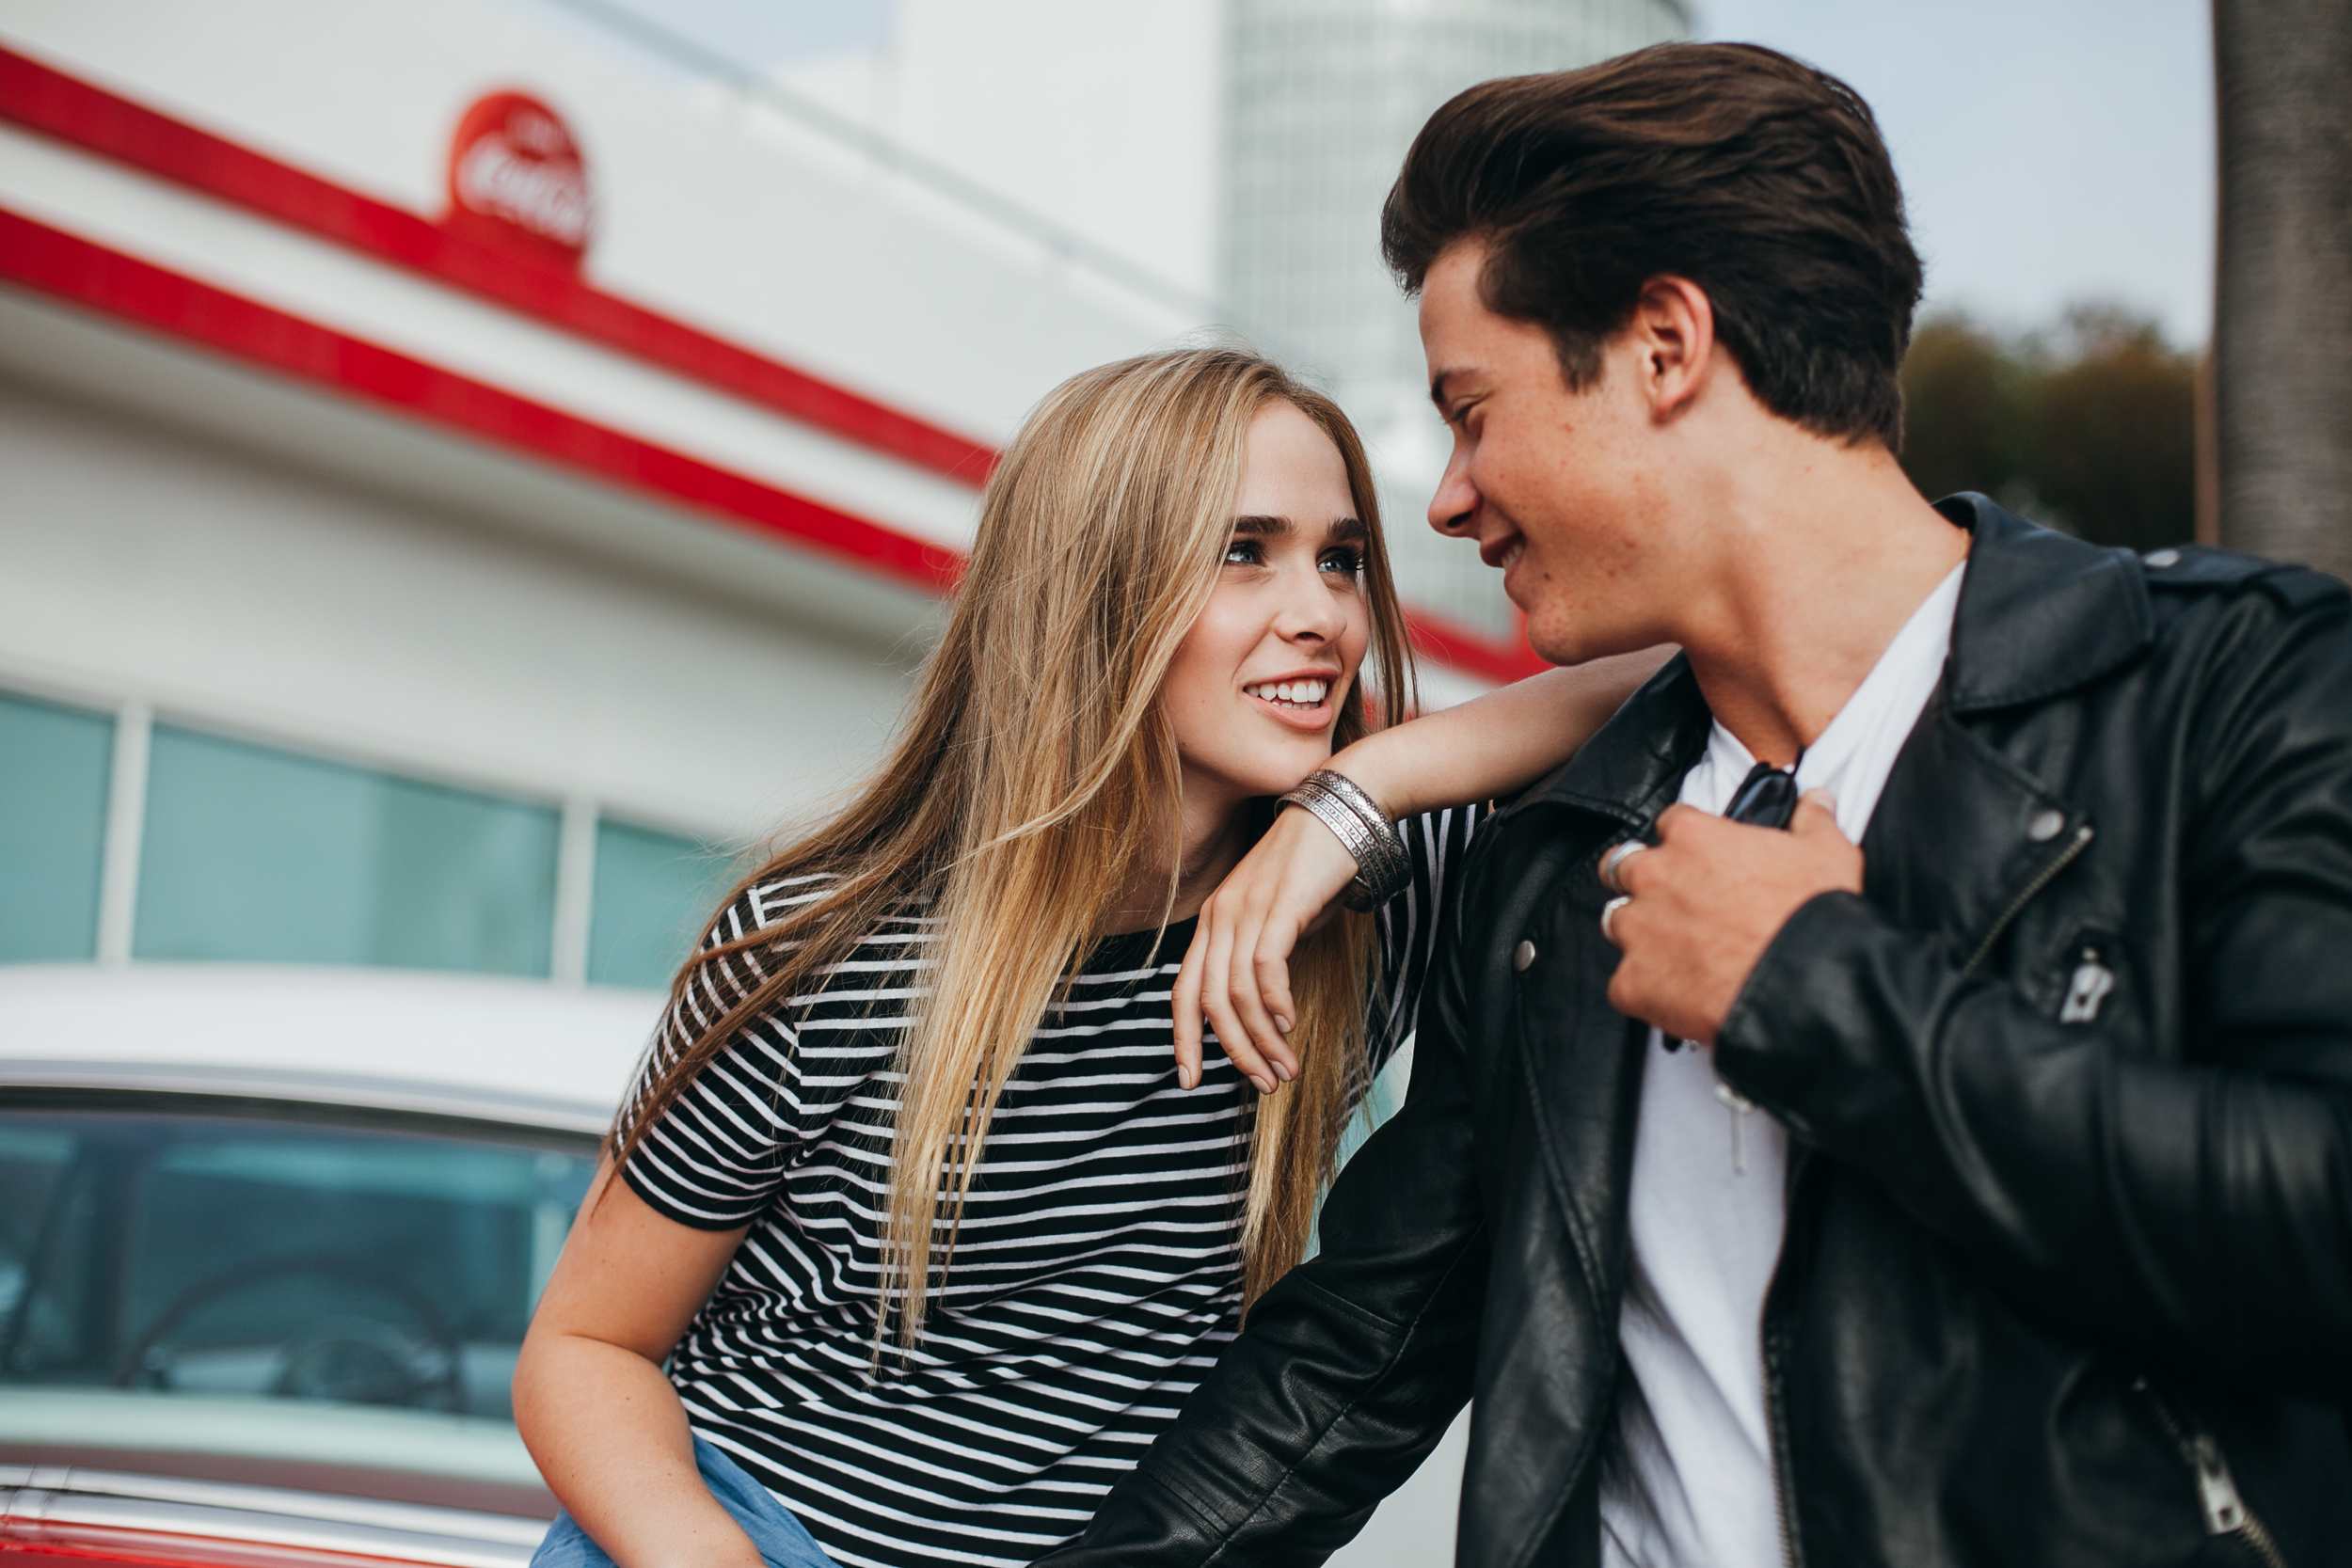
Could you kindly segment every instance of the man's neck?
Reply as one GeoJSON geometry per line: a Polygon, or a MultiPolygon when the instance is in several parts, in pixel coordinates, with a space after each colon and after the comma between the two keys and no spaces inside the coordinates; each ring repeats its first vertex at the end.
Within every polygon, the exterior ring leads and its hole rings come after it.
{"type": "Polygon", "coordinates": [[[1804,437],[1769,463],[1748,466],[1708,503],[1717,508],[1717,563],[1688,603],[1680,638],[1712,713],[1757,759],[1787,767],[1827,728],[1914,612],[1967,553],[1969,539],[1920,498],[1885,448],[1845,449],[1804,437]]]}

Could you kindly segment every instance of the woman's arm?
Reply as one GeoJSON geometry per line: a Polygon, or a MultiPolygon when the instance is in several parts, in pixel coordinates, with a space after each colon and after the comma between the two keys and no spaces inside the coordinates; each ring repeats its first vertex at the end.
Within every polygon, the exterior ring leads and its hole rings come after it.
{"type": "Polygon", "coordinates": [[[660,1215],[624,1182],[612,1181],[609,1164],[593,1183],[530,1325],[512,1385],[516,1418],[522,1436],[561,1505],[624,1568],[764,1568],[758,1549],[701,1481],[683,1406],[660,1367],[723,1273],[747,1229],[698,1230],[660,1215]]]}
{"type": "MultiPolygon", "coordinates": [[[[1204,1013],[1231,1059],[1263,1093],[1296,1075],[1297,1063],[1283,1038],[1295,1020],[1286,972],[1289,954],[1357,874],[1357,863],[1335,836],[1307,811],[1284,812],[1204,905],[1172,996],[1179,1080],[1188,1089],[1200,1082],[1204,1013]]],[[[1515,792],[1563,765],[1676,650],[1660,647],[1540,673],[1471,701],[1372,735],[1335,754],[1327,766],[1368,791],[1392,820],[1515,792]]]]}

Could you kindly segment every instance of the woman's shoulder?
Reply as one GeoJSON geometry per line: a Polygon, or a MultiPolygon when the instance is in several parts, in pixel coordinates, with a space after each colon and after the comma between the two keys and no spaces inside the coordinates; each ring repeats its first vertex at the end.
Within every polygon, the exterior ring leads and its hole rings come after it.
{"type": "Polygon", "coordinates": [[[720,909],[705,933],[700,951],[730,972],[749,990],[813,942],[830,950],[814,972],[794,984],[792,996],[778,999],[781,1008],[803,1005],[846,989],[868,989],[880,972],[922,965],[933,924],[928,895],[897,892],[842,917],[857,921],[861,930],[843,946],[829,940],[831,915],[820,909],[855,873],[839,867],[752,878],[720,909]],[[799,918],[815,912],[814,922],[799,918]]]}

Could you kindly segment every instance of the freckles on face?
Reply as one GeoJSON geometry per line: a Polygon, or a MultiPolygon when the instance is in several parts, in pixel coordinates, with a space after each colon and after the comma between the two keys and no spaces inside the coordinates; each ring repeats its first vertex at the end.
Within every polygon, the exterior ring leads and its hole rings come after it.
{"type": "Polygon", "coordinates": [[[1370,642],[1370,618],[1359,579],[1368,533],[1358,517],[1344,463],[1329,436],[1295,405],[1279,401],[1262,408],[1249,427],[1231,539],[1224,545],[1216,587],[1175,654],[1161,696],[1174,728],[1188,793],[1213,793],[1228,803],[1289,790],[1330,755],[1332,731],[1370,642]]]}
{"type": "Polygon", "coordinates": [[[1484,248],[1467,241],[1442,255],[1427,274],[1420,309],[1436,404],[1454,433],[1454,452],[1430,511],[1431,525],[1442,533],[1476,540],[1484,562],[1503,572],[1504,592],[1526,614],[1530,642],[1544,657],[1565,662],[1643,644],[1632,627],[1652,618],[1643,473],[1624,369],[1612,361],[1593,386],[1573,391],[1565,384],[1552,337],[1538,325],[1502,316],[1486,307],[1480,291],[1484,248]]]}

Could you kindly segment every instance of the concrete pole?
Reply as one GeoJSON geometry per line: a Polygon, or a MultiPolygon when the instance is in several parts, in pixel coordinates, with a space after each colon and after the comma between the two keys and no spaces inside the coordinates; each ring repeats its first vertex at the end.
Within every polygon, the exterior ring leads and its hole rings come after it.
{"type": "Polygon", "coordinates": [[[2213,0],[2218,139],[2219,222],[2213,371],[2215,488],[2220,543],[2352,578],[2352,0],[2213,0]]]}

